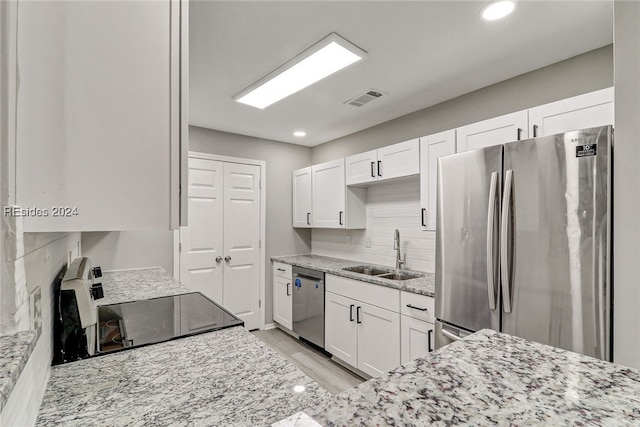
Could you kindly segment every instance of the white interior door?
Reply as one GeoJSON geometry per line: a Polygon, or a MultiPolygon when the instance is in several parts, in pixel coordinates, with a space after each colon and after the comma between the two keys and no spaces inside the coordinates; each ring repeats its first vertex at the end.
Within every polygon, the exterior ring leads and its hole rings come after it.
{"type": "Polygon", "coordinates": [[[259,184],[260,180],[260,166],[235,163],[224,163],[224,265],[223,305],[229,310],[244,321],[246,329],[255,329],[259,327],[260,271],[260,207],[261,201],[259,184]]]}
{"type": "Polygon", "coordinates": [[[224,256],[222,252],[223,242],[223,162],[194,158],[189,158],[188,165],[188,227],[181,227],[180,234],[181,251],[180,264],[180,281],[194,291],[199,291],[219,304],[224,305],[223,296],[223,261],[216,262],[216,258],[224,256]]]}

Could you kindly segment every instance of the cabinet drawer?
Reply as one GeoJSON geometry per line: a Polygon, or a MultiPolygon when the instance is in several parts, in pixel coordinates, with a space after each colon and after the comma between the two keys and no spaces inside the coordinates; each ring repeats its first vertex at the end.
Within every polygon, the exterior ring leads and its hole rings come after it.
{"type": "Polygon", "coordinates": [[[287,264],[278,262],[273,262],[273,273],[276,277],[277,276],[291,280],[292,278],[292,265],[287,264]]]}
{"type": "Polygon", "coordinates": [[[327,274],[325,281],[326,290],[350,298],[398,313],[400,298],[400,290],[389,288],[384,286],[372,284],[339,276],[331,275],[327,274]]]}
{"type": "Polygon", "coordinates": [[[424,295],[401,291],[400,304],[401,314],[414,318],[429,322],[433,324],[435,320],[434,305],[434,298],[424,295]]]}

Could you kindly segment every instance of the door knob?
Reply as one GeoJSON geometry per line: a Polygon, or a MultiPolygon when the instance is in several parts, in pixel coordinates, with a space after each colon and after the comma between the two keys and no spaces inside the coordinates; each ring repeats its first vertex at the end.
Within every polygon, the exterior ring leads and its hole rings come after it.
{"type": "Polygon", "coordinates": [[[225,256],[225,258],[224,258],[226,262],[232,261],[230,260],[232,259],[231,256],[225,256]]]}
{"type": "Polygon", "coordinates": [[[216,262],[219,263],[221,262],[223,258],[221,257],[223,256],[217,256],[215,259],[216,262]]]}

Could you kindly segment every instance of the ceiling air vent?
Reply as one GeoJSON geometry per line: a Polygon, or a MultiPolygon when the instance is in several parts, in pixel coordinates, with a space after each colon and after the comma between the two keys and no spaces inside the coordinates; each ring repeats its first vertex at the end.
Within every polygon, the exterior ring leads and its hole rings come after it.
{"type": "Polygon", "coordinates": [[[345,104],[351,105],[353,106],[360,107],[373,101],[383,96],[385,93],[378,91],[374,89],[371,89],[366,92],[355,97],[345,102],[345,104]]]}

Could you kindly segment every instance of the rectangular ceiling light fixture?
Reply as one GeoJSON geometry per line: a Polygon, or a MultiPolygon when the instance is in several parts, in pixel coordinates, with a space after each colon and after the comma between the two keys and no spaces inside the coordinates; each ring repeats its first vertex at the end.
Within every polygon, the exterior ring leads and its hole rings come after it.
{"type": "Polygon", "coordinates": [[[233,99],[238,102],[262,109],[317,82],[322,79],[366,57],[365,52],[335,33],[332,33],[297,56],[244,90],[237,95],[233,99]]]}

